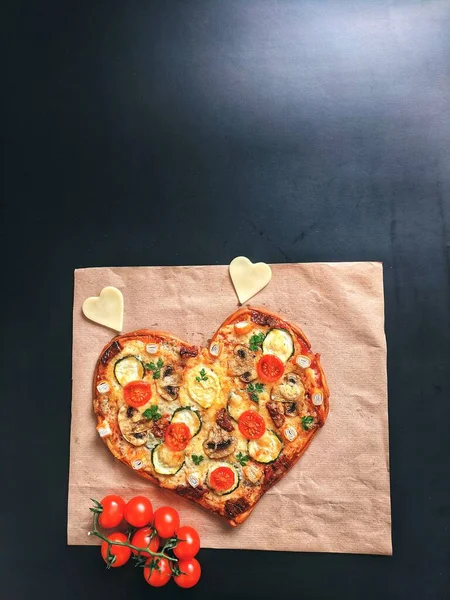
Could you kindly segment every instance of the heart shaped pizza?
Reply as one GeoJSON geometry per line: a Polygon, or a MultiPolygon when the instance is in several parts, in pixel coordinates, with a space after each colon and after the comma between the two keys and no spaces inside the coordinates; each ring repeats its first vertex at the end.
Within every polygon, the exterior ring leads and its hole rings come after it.
{"type": "Polygon", "coordinates": [[[304,452],[328,416],[329,394],[319,355],[312,352],[307,338],[299,328],[263,309],[243,308],[229,317],[218,330],[207,348],[195,347],[167,333],[143,329],[115,337],[102,351],[94,374],[94,409],[98,421],[97,430],[115,457],[149,480],[182,496],[225,518],[231,525],[236,526],[246,519],[264,493],[287,473],[304,452]]]}

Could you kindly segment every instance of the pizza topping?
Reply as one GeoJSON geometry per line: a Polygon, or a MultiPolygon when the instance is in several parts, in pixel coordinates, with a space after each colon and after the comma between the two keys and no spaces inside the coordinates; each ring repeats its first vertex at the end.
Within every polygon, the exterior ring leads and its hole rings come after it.
{"type": "Polygon", "coordinates": [[[280,454],[283,448],[283,444],[279,437],[272,430],[267,430],[261,438],[249,441],[248,446],[248,453],[255,461],[262,463],[269,463],[275,461],[280,454]]]}
{"type": "Polygon", "coordinates": [[[134,407],[139,407],[144,405],[148,403],[151,398],[152,394],[151,385],[147,382],[140,380],[136,381],[131,381],[125,385],[123,390],[124,394],[124,399],[127,404],[134,407]]]}
{"type": "Polygon", "coordinates": [[[209,348],[209,352],[213,358],[218,357],[221,352],[221,345],[217,342],[212,342],[209,348]]]}
{"type": "Polygon", "coordinates": [[[265,334],[261,332],[257,332],[257,333],[251,336],[249,342],[250,349],[255,352],[261,349],[265,338],[265,334]]]}
{"type": "Polygon", "coordinates": [[[285,417],[283,413],[283,406],[280,402],[271,401],[266,403],[266,407],[273,422],[276,427],[278,428],[282,427],[285,421],[285,417]]]}
{"type": "Polygon", "coordinates": [[[273,329],[268,332],[265,338],[262,346],[263,354],[269,354],[277,356],[281,361],[285,362],[294,354],[294,343],[291,334],[285,329],[273,329]]]}
{"type": "Polygon", "coordinates": [[[234,427],[231,419],[226,409],[222,407],[219,411],[216,418],[216,422],[219,426],[220,427],[226,431],[229,432],[233,431],[234,427]]]}
{"type": "Polygon", "coordinates": [[[239,484],[239,476],[235,467],[228,463],[224,463],[218,466],[214,466],[208,473],[207,478],[207,486],[218,495],[227,495],[236,489],[239,484]]]}
{"type": "Polygon", "coordinates": [[[197,404],[204,408],[209,408],[215,401],[220,391],[220,383],[218,377],[210,368],[205,365],[198,365],[197,367],[188,371],[186,375],[187,387],[189,395],[197,404]]]}
{"type": "Polygon", "coordinates": [[[161,369],[160,378],[156,383],[158,394],[166,401],[170,402],[178,398],[179,391],[179,387],[182,381],[182,376],[180,372],[175,369],[172,365],[166,365],[161,369]]]}
{"type": "Polygon", "coordinates": [[[199,475],[195,473],[188,473],[186,479],[187,481],[190,486],[194,488],[198,487],[199,483],[200,483],[199,479],[199,475]]]}
{"type": "Polygon", "coordinates": [[[299,355],[296,359],[296,363],[302,368],[306,369],[306,368],[310,367],[311,363],[311,361],[308,356],[303,355],[299,355]]]}
{"type": "Polygon", "coordinates": [[[181,346],[180,350],[180,354],[181,358],[186,358],[195,357],[198,355],[198,351],[196,347],[191,347],[181,346]]]}
{"type": "Polygon", "coordinates": [[[243,472],[244,476],[249,483],[253,485],[256,485],[261,482],[262,476],[263,478],[263,473],[262,469],[253,463],[248,465],[243,468],[243,472]]]}
{"type": "Polygon", "coordinates": [[[306,416],[302,416],[301,419],[302,426],[303,430],[308,431],[312,428],[315,427],[314,417],[308,415],[306,416]]]}
{"type": "Polygon", "coordinates": [[[142,460],[137,459],[132,462],[131,465],[134,470],[138,470],[142,469],[144,465],[143,464],[142,460]]]}
{"type": "Polygon", "coordinates": [[[159,444],[152,452],[152,462],[155,472],[162,475],[174,475],[181,469],[184,464],[184,452],[173,452],[164,444],[159,444]]]}
{"type": "Polygon", "coordinates": [[[284,402],[288,401],[292,402],[296,401],[303,400],[305,392],[300,376],[294,373],[289,373],[284,375],[280,383],[275,386],[272,390],[271,397],[272,400],[284,402]]]}
{"type": "Polygon", "coordinates": [[[132,355],[128,355],[118,360],[114,367],[114,374],[118,383],[123,386],[132,381],[143,379],[145,371],[144,365],[140,359],[132,355]]]}
{"type": "Polygon", "coordinates": [[[107,437],[111,435],[112,432],[108,422],[105,420],[96,427],[97,431],[101,438],[107,437]]]}
{"type": "Polygon", "coordinates": [[[287,416],[291,417],[298,416],[299,413],[297,403],[295,402],[283,402],[284,408],[284,414],[287,416]]]}
{"type": "Polygon", "coordinates": [[[152,427],[152,422],[143,416],[142,412],[137,408],[124,404],[120,409],[118,415],[118,422],[120,430],[123,436],[127,441],[135,446],[141,446],[145,444],[148,437],[148,433],[152,427]]]}
{"type": "Polygon", "coordinates": [[[257,311],[253,310],[251,313],[251,319],[253,322],[262,326],[276,327],[279,323],[279,319],[275,316],[257,311]]]}
{"type": "Polygon", "coordinates": [[[151,343],[146,345],[146,351],[150,354],[155,354],[158,352],[159,346],[159,345],[155,343],[151,343]]]}
{"type": "Polygon", "coordinates": [[[122,349],[121,344],[117,341],[115,341],[106,349],[101,357],[100,361],[102,365],[106,365],[109,361],[112,358],[118,354],[122,349]]]}
{"type": "Polygon", "coordinates": [[[227,409],[230,416],[237,422],[242,413],[255,407],[248,399],[233,391],[231,391],[228,396],[227,409]]]}
{"type": "Polygon", "coordinates": [[[218,459],[226,457],[235,451],[237,444],[237,439],[222,430],[216,425],[210,429],[208,436],[204,442],[203,446],[205,453],[209,458],[218,459]]]}
{"type": "Polygon", "coordinates": [[[159,412],[159,407],[156,405],[152,405],[142,413],[144,417],[145,417],[150,420],[156,421],[160,419],[161,419],[162,415],[159,412]]]}
{"type": "Polygon", "coordinates": [[[97,390],[98,392],[103,394],[108,393],[110,389],[108,383],[103,381],[104,382],[100,382],[97,386],[97,390]]]}
{"type": "Polygon", "coordinates": [[[264,433],[266,429],[265,422],[263,418],[259,413],[254,410],[248,410],[243,413],[239,418],[238,425],[239,429],[243,436],[250,440],[254,440],[260,438],[264,433]]]}
{"type": "Polygon", "coordinates": [[[165,435],[165,433],[169,425],[169,420],[167,416],[165,416],[153,423],[151,430],[154,437],[159,439],[163,439],[165,435]]]}
{"type": "Polygon", "coordinates": [[[285,438],[289,441],[291,442],[296,438],[298,434],[296,429],[292,426],[289,426],[289,427],[285,429],[284,434],[285,438]]]}
{"type": "Polygon", "coordinates": [[[233,357],[228,362],[228,372],[233,376],[240,377],[243,381],[248,382],[252,381],[257,378],[257,373],[255,367],[254,360],[256,355],[243,345],[236,345],[233,352],[233,357]]]}
{"type": "Polygon", "coordinates": [[[185,449],[189,443],[192,437],[191,433],[188,426],[182,422],[172,423],[167,428],[165,433],[164,442],[171,450],[176,451],[181,451],[185,449]]]}
{"type": "Polygon", "coordinates": [[[250,459],[251,458],[247,455],[242,454],[242,452],[239,452],[235,457],[237,461],[240,465],[244,467],[250,459]]]}
{"type": "Polygon", "coordinates": [[[225,504],[224,511],[225,509],[225,514],[228,519],[233,519],[239,515],[247,511],[250,507],[249,503],[247,499],[243,497],[233,500],[228,500],[225,504]]]}
{"type": "Polygon", "coordinates": [[[264,384],[260,383],[256,383],[256,384],[249,383],[247,387],[247,391],[251,400],[256,403],[259,403],[259,398],[258,394],[262,393],[264,390],[264,384]]]}
{"type": "Polygon", "coordinates": [[[272,383],[276,381],[281,378],[284,372],[285,368],[283,362],[279,358],[275,356],[270,354],[266,354],[261,357],[257,364],[257,372],[260,379],[268,383],[272,383]]]}
{"type": "Polygon", "coordinates": [[[183,408],[183,407],[176,410],[173,414],[171,423],[184,423],[189,429],[191,436],[193,437],[199,433],[202,426],[202,422],[199,413],[193,409],[189,407],[183,408]]]}
{"type": "Polygon", "coordinates": [[[191,456],[191,460],[192,460],[194,464],[198,466],[204,460],[204,456],[202,455],[198,455],[192,454],[191,456]]]}
{"type": "Polygon", "coordinates": [[[312,396],[312,401],[315,406],[318,406],[322,404],[323,402],[323,395],[320,391],[316,391],[312,396]]]}
{"type": "Polygon", "coordinates": [[[243,335],[249,332],[250,332],[253,327],[252,323],[248,321],[242,321],[235,324],[234,325],[234,331],[236,335],[243,335]]]}

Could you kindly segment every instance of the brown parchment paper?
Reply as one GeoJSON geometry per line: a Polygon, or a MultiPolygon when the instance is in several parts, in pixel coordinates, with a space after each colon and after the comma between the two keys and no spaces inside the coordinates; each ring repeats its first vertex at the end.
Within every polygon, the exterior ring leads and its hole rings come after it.
{"type": "Polygon", "coordinates": [[[205,344],[224,319],[239,307],[226,266],[101,268],[75,270],[73,325],[73,386],[68,513],[68,544],[91,544],[99,541],[86,536],[91,526],[90,497],[100,500],[108,493],[120,493],[127,499],[137,494],[148,494],[156,507],[169,503],[178,509],[182,520],[199,528],[203,547],[245,549],[392,554],[390,508],[386,357],[382,264],[366,263],[282,264],[271,265],[273,273],[272,282],[248,303],[268,308],[300,326],[311,341],[313,350],[321,353],[331,395],[328,420],[303,457],[277,485],[266,493],[246,522],[234,529],[206,511],[142,479],[113,457],[96,432],[92,403],[92,377],[98,354],[115,332],[85,319],[80,309],[86,297],[98,294],[107,285],[119,287],[124,296],[124,332],[144,327],[168,330],[194,344],[205,344]]]}

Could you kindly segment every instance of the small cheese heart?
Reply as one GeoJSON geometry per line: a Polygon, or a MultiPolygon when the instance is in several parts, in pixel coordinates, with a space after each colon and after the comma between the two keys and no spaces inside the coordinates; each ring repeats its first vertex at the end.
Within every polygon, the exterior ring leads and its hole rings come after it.
{"type": "Polygon", "coordinates": [[[123,296],[120,290],[114,287],[109,286],[104,288],[101,292],[99,297],[90,297],[85,300],[82,307],[82,311],[87,318],[95,322],[120,332],[122,331],[123,319],[123,306],[124,308],[123,296]]]}
{"type": "Polygon", "coordinates": [[[248,258],[241,256],[236,258],[230,263],[229,268],[230,276],[237,294],[240,303],[243,304],[260,291],[270,282],[272,274],[270,266],[265,263],[261,262],[253,264],[248,258]]]}

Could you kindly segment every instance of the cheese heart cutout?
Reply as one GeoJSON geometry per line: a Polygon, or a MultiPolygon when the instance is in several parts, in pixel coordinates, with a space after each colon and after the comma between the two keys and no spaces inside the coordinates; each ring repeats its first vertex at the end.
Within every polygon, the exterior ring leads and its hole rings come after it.
{"type": "Polygon", "coordinates": [[[82,310],[85,316],[90,320],[120,332],[122,331],[124,306],[123,296],[120,290],[114,287],[109,286],[102,289],[99,297],[90,297],[85,300],[82,306],[82,310]]]}
{"type": "Polygon", "coordinates": [[[243,304],[260,291],[270,282],[272,275],[270,266],[265,263],[261,262],[253,264],[248,258],[241,256],[236,258],[230,263],[229,268],[230,276],[240,303],[243,304]]]}

